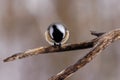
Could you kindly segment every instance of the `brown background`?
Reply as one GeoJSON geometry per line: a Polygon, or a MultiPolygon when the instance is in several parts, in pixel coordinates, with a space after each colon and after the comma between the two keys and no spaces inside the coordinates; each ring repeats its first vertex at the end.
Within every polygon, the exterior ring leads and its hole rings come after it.
{"type": "MultiPolygon", "coordinates": [[[[52,76],[68,66],[68,65],[72,64],[87,53],[90,50],[73,51],[69,52],[65,52],[57,54],[56,53],[43,55],[34,56],[20,60],[12,61],[14,62],[4,63],[3,64],[2,59],[6,58],[6,57],[18,52],[27,50],[28,49],[34,48],[42,46],[48,46],[49,44],[45,41],[44,34],[44,33],[49,25],[50,24],[54,22],[60,22],[66,25],[66,26],[70,31],[70,38],[68,42],[69,43],[73,43],[80,42],[92,39],[94,37],[90,35],[90,30],[92,30],[100,32],[106,32],[113,29],[118,28],[120,27],[120,0],[0,0],[0,61],[0,80],[46,80],[52,76]]],[[[91,62],[84,67],[78,71],[71,77],[66,80],[120,80],[120,67],[119,63],[120,59],[120,42],[118,41],[117,41],[106,49],[91,62]]]]}

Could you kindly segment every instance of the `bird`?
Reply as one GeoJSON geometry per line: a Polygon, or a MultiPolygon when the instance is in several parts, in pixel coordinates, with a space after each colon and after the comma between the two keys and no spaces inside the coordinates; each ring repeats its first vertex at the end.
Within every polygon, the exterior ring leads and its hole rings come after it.
{"type": "Polygon", "coordinates": [[[68,28],[64,28],[66,27],[62,24],[58,23],[54,23],[49,25],[47,30],[45,32],[45,38],[47,42],[51,45],[56,46],[54,47],[58,46],[61,47],[61,45],[67,42],[69,38],[69,30],[66,29],[68,28]]]}

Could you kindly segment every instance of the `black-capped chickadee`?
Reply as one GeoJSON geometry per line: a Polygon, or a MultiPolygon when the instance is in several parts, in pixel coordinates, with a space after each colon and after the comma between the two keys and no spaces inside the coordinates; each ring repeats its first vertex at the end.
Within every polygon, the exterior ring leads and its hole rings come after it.
{"type": "Polygon", "coordinates": [[[69,31],[64,27],[65,26],[59,23],[55,23],[50,25],[45,33],[45,38],[48,43],[55,46],[61,46],[61,44],[64,44],[69,38],[69,31]]]}

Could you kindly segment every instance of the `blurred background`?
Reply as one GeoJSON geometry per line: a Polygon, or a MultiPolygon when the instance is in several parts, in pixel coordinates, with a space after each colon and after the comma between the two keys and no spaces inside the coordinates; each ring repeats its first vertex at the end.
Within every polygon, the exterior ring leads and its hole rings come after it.
{"type": "MultiPolygon", "coordinates": [[[[68,42],[66,43],[73,43],[86,41],[95,38],[94,36],[90,35],[90,30],[101,32],[105,32],[118,28],[120,28],[120,0],[0,0],[0,80],[47,80],[52,76],[56,74],[68,66],[75,63],[76,61],[82,57],[88,52],[91,50],[89,49],[85,50],[81,50],[66,52],[50,54],[39,55],[30,57],[24,59],[13,61],[14,62],[3,63],[2,60],[7,57],[15,53],[42,46],[48,46],[49,44],[45,41],[44,34],[44,33],[48,27],[51,23],[59,22],[65,25],[69,29],[70,33],[70,38],[68,42]]],[[[74,75],[67,79],[68,80],[120,80],[120,62],[119,64],[120,58],[120,42],[118,41],[117,41],[111,45],[106,49],[92,61],[75,73],[74,75]]]]}

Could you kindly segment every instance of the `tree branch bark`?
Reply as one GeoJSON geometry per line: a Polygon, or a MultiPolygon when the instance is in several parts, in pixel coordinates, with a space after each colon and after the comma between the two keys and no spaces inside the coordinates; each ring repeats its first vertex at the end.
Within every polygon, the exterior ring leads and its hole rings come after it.
{"type": "MultiPolygon", "coordinates": [[[[58,52],[68,51],[75,50],[79,50],[83,49],[92,48],[96,43],[98,39],[99,38],[94,38],[96,39],[93,39],[89,41],[78,43],[73,44],[63,45],[60,47],[56,47],[52,46],[44,47],[37,48],[28,50],[24,52],[17,53],[3,60],[5,62],[13,61],[13,60],[25,58],[29,56],[37,55],[40,54],[44,54],[58,52]]],[[[103,33],[91,32],[91,34],[95,36],[100,35],[104,34],[103,33]]]]}
{"type": "Polygon", "coordinates": [[[60,72],[56,75],[52,76],[49,80],[64,80],[65,79],[75,72],[79,69],[86,65],[88,63],[97,55],[101,52],[110,44],[114,41],[120,39],[120,29],[115,29],[117,30],[114,30],[105,34],[100,37],[99,38],[96,44],[90,52],[82,58],[80,59],[74,64],[68,67],[60,72]]]}
{"type": "Polygon", "coordinates": [[[44,54],[52,52],[52,53],[55,52],[69,51],[74,50],[79,50],[83,49],[92,48],[90,52],[86,54],[83,58],[79,59],[76,63],[68,67],[57,74],[51,77],[49,80],[63,80],[70,76],[70,75],[74,73],[81,68],[91,61],[94,57],[104,50],[107,46],[116,40],[120,39],[120,28],[118,29],[116,29],[107,33],[103,33],[105,34],[101,33],[91,32],[91,34],[97,36],[97,38],[93,39],[90,41],[76,44],[72,44],[66,45],[61,46],[61,48],[52,46],[46,47],[42,47],[33,49],[23,52],[15,54],[3,60],[5,62],[14,61],[12,60],[20,59],[30,56],[40,54],[44,54]]]}

